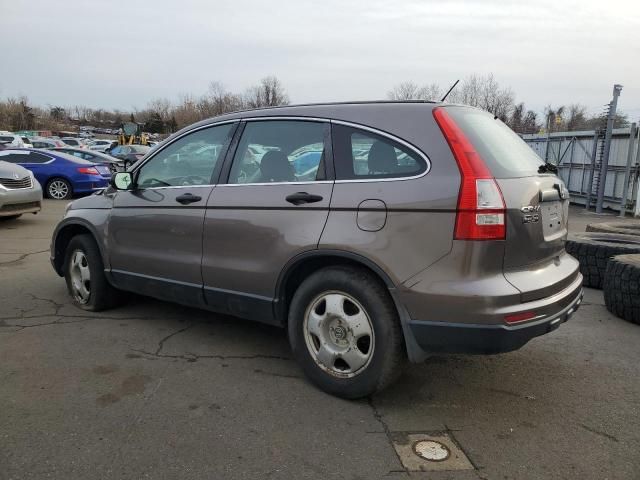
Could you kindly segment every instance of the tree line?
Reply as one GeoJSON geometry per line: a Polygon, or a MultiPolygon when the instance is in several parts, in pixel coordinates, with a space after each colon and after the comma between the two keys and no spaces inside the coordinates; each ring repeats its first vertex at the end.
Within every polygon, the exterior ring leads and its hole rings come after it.
{"type": "MultiPolygon", "coordinates": [[[[514,93],[511,88],[500,85],[491,73],[484,76],[473,74],[461,81],[447,97],[448,102],[468,105],[480,108],[491,113],[508,125],[516,132],[522,134],[549,132],[592,130],[606,127],[606,118],[603,114],[595,115],[589,115],[586,106],[576,103],[558,106],[547,105],[542,115],[526,107],[524,102],[516,102],[514,93]]],[[[440,85],[433,83],[421,86],[408,80],[397,85],[387,93],[387,98],[391,100],[416,100],[439,101],[446,92],[440,85]]],[[[614,124],[615,128],[624,127],[630,125],[627,116],[623,114],[617,114],[614,124]]]]}
{"type": "MultiPolygon", "coordinates": [[[[212,82],[206,92],[198,96],[190,94],[181,95],[175,103],[166,98],[154,98],[142,109],[135,108],[130,111],[98,109],[79,105],[42,107],[31,105],[27,97],[11,97],[0,101],[0,130],[20,131],[25,130],[73,130],[79,125],[90,125],[100,128],[119,128],[123,122],[132,121],[141,124],[144,130],[151,133],[170,134],[185,126],[203,119],[239,110],[289,104],[289,97],[282,82],[276,76],[268,76],[241,93],[229,92],[220,82],[212,82]]],[[[557,106],[548,105],[542,114],[526,108],[524,102],[516,102],[515,94],[511,88],[500,84],[492,74],[474,75],[464,78],[447,97],[448,102],[465,104],[481,108],[493,114],[520,134],[544,132],[590,130],[604,127],[606,119],[601,115],[589,115],[586,106],[577,103],[557,106]]],[[[437,83],[418,84],[409,80],[395,85],[386,95],[389,100],[416,100],[439,101],[446,91],[437,83]]],[[[621,114],[616,117],[615,127],[628,126],[627,116],[621,114]]]]}

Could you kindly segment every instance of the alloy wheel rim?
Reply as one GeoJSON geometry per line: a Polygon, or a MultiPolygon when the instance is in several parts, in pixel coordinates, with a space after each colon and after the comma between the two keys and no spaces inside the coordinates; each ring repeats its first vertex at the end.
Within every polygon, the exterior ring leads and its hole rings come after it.
{"type": "Polygon", "coordinates": [[[343,378],[353,377],[363,372],[369,364],[373,356],[375,340],[373,327],[369,316],[361,304],[353,297],[343,292],[331,291],[320,294],[310,304],[305,313],[303,328],[306,346],[312,358],[318,367],[331,375],[343,378]]]}
{"type": "Polygon", "coordinates": [[[81,250],[77,250],[72,253],[70,268],[71,287],[74,298],[81,304],[85,304],[89,301],[91,292],[90,271],[86,255],[81,250]]]}
{"type": "Polygon", "coordinates": [[[67,184],[63,181],[59,180],[54,180],[56,181],[51,182],[49,186],[49,192],[52,197],[56,199],[62,199],[66,197],[69,191],[67,184]]]}

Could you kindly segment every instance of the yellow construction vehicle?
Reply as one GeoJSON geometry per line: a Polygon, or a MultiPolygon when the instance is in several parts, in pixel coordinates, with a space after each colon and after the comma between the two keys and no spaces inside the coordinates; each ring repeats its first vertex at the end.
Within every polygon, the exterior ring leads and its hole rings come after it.
{"type": "Polygon", "coordinates": [[[147,145],[148,137],[144,134],[141,131],[140,125],[136,123],[132,122],[127,122],[122,124],[119,135],[118,140],[118,145],[131,145],[135,144],[140,145],[147,145]]]}

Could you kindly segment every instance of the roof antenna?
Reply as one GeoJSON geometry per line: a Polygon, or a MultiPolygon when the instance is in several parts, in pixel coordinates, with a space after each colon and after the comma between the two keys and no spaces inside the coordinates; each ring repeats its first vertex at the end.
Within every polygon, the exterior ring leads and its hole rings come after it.
{"type": "Polygon", "coordinates": [[[450,88],[440,101],[443,102],[451,92],[456,86],[459,82],[459,78],[450,88]]]}

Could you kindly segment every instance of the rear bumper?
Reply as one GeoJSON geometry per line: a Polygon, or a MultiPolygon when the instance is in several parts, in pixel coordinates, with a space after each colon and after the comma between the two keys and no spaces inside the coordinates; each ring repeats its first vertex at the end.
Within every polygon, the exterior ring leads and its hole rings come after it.
{"type": "Polygon", "coordinates": [[[533,309],[540,304],[557,305],[557,311],[547,315],[543,318],[516,324],[489,324],[455,323],[413,320],[408,320],[408,326],[418,346],[426,353],[451,353],[492,354],[512,351],[520,348],[533,338],[550,332],[556,329],[573,315],[580,305],[583,297],[582,282],[582,276],[580,275],[568,288],[549,298],[519,305],[522,311],[533,309]]]}

